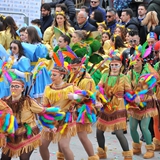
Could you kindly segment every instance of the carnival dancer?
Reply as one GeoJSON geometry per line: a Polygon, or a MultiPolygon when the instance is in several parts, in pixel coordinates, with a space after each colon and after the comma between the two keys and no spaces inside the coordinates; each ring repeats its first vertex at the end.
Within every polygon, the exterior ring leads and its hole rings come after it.
{"type": "MultiPolygon", "coordinates": [[[[153,118],[154,122],[154,129],[155,137],[153,138],[153,142],[155,146],[155,151],[160,151],[160,134],[159,127],[160,123],[159,118],[160,115],[158,115],[153,118]]],[[[156,92],[157,104],[159,108],[160,106],[159,107],[160,102],[160,80],[159,78],[157,84],[156,88],[156,92]]],[[[154,49],[156,53],[155,53],[157,57],[158,61],[160,57],[160,50],[159,52],[160,48],[160,41],[157,41],[154,46],[154,49]]],[[[158,73],[160,76],[160,62],[157,62],[154,66],[154,68],[158,73]]],[[[160,114],[160,111],[157,113],[160,114]]]]}
{"type": "Polygon", "coordinates": [[[43,160],[49,160],[49,154],[48,147],[51,141],[55,143],[58,142],[58,146],[57,159],[61,159],[72,160],[74,159],[74,155],[70,149],[69,145],[71,137],[76,135],[77,131],[76,130],[76,123],[73,117],[75,105],[76,102],[72,101],[74,99],[80,99],[82,98],[78,95],[74,96],[73,92],[79,88],[76,87],[72,84],[67,83],[63,80],[68,73],[66,69],[58,66],[53,68],[51,77],[53,82],[50,86],[46,86],[43,99],[43,105],[48,106],[53,105],[60,106],[61,110],[65,112],[66,112],[66,116],[63,120],[58,122],[58,127],[56,133],[49,131],[44,128],[42,131],[42,145],[40,148],[40,152],[43,160]]]}
{"type": "Polygon", "coordinates": [[[29,160],[30,157],[34,149],[41,145],[39,129],[36,124],[35,117],[35,113],[40,113],[45,111],[45,109],[41,107],[32,99],[23,96],[24,88],[24,82],[21,80],[13,80],[11,83],[10,88],[11,92],[11,96],[10,96],[4,100],[10,107],[13,111],[14,114],[17,119],[18,125],[18,129],[15,134],[14,137],[10,136],[8,137],[8,141],[6,146],[2,151],[2,160],[8,160],[15,156],[20,158],[22,160],[27,159],[25,160],[29,160]]]}
{"type": "Polygon", "coordinates": [[[96,107],[101,108],[101,109],[97,123],[97,133],[96,133],[98,144],[98,155],[100,159],[107,158],[107,147],[105,147],[105,141],[104,132],[107,131],[114,131],[120,143],[123,150],[122,155],[124,156],[124,160],[131,160],[132,158],[132,152],[133,151],[129,150],[129,146],[126,138],[123,133],[123,129],[124,131],[128,125],[126,125],[127,113],[124,102],[124,93],[128,91],[130,92],[131,91],[131,87],[129,81],[125,75],[121,74],[122,63],[120,58],[117,56],[113,56],[113,57],[109,65],[109,73],[104,73],[99,84],[98,85],[97,98],[97,102],[96,107]]]}
{"type": "Polygon", "coordinates": [[[46,46],[49,52],[53,50],[56,45],[57,47],[57,42],[59,37],[56,36],[57,33],[60,37],[61,34],[71,35],[74,31],[74,28],[72,27],[71,26],[64,11],[59,11],[61,12],[57,12],[55,13],[55,17],[53,23],[53,25],[52,26],[47,28],[44,33],[43,38],[43,42],[46,46]]]}
{"type": "MultiPolygon", "coordinates": [[[[87,72],[85,68],[85,67],[82,66],[82,59],[80,58],[76,58],[72,60],[70,65],[71,69],[71,74],[70,74],[68,82],[71,83],[75,83],[73,84],[82,90],[88,90],[92,92],[95,92],[95,83],[93,79],[91,77],[87,72]]],[[[81,121],[76,123],[77,133],[80,140],[88,155],[90,157],[99,159],[94,153],[93,147],[90,141],[87,136],[87,134],[92,133],[91,123],[87,117],[87,114],[85,118],[85,122],[81,122],[81,121]]]]}
{"type": "Polygon", "coordinates": [[[59,127],[56,133],[56,134],[43,128],[42,133],[42,145],[40,148],[40,153],[42,157],[43,160],[49,160],[49,152],[48,147],[51,141],[55,143],[56,142],[58,142],[58,147],[59,151],[57,154],[57,159],[60,159],[65,157],[67,160],[73,160],[74,156],[71,150],[70,149],[69,145],[71,137],[76,135],[76,125],[74,121],[72,116],[73,112],[73,106],[71,102],[68,98],[68,94],[74,92],[74,88],[73,85],[65,83],[64,79],[67,73],[68,73],[66,69],[62,67],[54,67],[52,71],[52,73],[51,77],[53,82],[50,86],[46,86],[43,98],[43,105],[48,106],[52,105],[56,105],[60,106],[63,111],[68,112],[68,114],[71,114],[71,118],[69,123],[67,125],[67,122],[63,121],[59,122],[59,127]]]}
{"type": "MultiPolygon", "coordinates": [[[[33,150],[41,145],[41,137],[39,129],[37,125],[36,124],[36,114],[40,114],[41,116],[45,114],[48,115],[47,113],[49,113],[49,115],[54,114],[57,112],[53,113],[43,107],[38,105],[35,100],[31,99],[28,95],[24,95],[25,90],[24,89],[24,83],[22,80],[16,79],[11,82],[10,88],[11,92],[11,96],[8,97],[3,100],[7,103],[7,104],[12,110],[13,111],[13,115],[17,118],[18,128],[15,132],[14,136],[12,135],[8,135],[7,138],[7,144],[2,150],[2,160],[9,160],[13,157],[18,157],[22,160],[29,160],[33,150]]],[[[54,124],[54,116],[52,116],[52,121],[54,124]]],[[[65,116],[61,116],[63,117],[58,117],[61,119],[65,116]]],[[[52,129],[52,127],[47,127],[51,129],[52,129]]],[[[53,124],[51,122],[50,126],[53,124]]],[[[53,110],[53,107],[50,108],[53,110]]],[[[50,125],[46,125],[44,126],[48,126],[50,125]]]]}
{"type": "Polygon", "coordinates": [[[17,33],[16,34],[16,30],[18,30],[18,28],[14,20],[11,16],[6,16],[8,17],[1,16],[1,17],[3,20],[3,26],[4,30],[0,32],[0,44],[2,44],[5,49],[8,50],[10,46],[10,44],[13,40],[17,39],[15,40],[19,40],[19,37],[17,33]]]}
{"type": "Polygon", "coordinates": [[[40,103],[42,97],[44,92],[45,86],[51,83],[50,75],[49,74],[47,69],[49,62],[44,58],[46,57],[48,52],[47,49],[44,44],[41,43],[41,40],[35,28],[31,26],[29,28],[28,26],[25,32],[26,34],[25,38],[27,39],[25,41],[29,43],[22,42],[22,44],[24,51],[25,56],[30,59],[31,63],[31,67],[29,71],[33,73],[39,65],[41,63],[42,63],[46,66],[41,70],[41,74],[40,74],[35,78],[37,79],[32,80],[32,87],[33,85],[31,92],[30,91],[30,96],[36,98],[36,100],[40,103]]]}
{"type": "Polygon", "coordinates": [[[10,45],[11,55],[7,60],[6,62],[4,61],[2,65],[2,71],[1,75],[2,79],[0,83],[0,90],[1,90],[0,94],[0,98],[2,98],[6,96],[9,96],[10,92],[10,84],[12,80],[17,78],[22,79],[25,81],[25,86],[27,85],[30,79],[29,77],[30,75],[30,73],[29,73],[31,65],[30,64],[30,60],[26,57],[24,56],[24,52],[20,41],[18,40],[13,40],[10,45]],[[5,91],[1,91],[4,90],[5,88],[5,91]]]}
{"type": "MultiPolygon", "coordinates": [[[[150,132],[148,128],[149,127],[150,119],[158,114],[156,106],[154,92],[152,88],[150,89],[146,88],[146,84],[145,83],[141,83],[139,79],[142,75],[151,73],[157,77],[158,77],[158,75],[154,69],[153,69],[149,63],[145,63],[151,50],[151,46],[145,51],[146,50],[140,52],[134,53],[134,55],[132,58],[135,62],[132,69],[127,73],[131,82],[132,90],[135,91],[141,91],[145,89],[148,89],[148,91],[145,95],[140,97],[141,96],[137,95],[134,101],[136,103],[134,107],[128,108],[128,113],[130,117],[129,116],[130,131],[133,141],[133,154],[137,155],[141,154],[141,150],[142,142],[140,142],[139,135],[137,131],[137,127],[139,122],[140,122],[141,131],[142,131],[144,138],[146,142],[146,148],[147,152],[143,155],[143,158],[148,159],[154,157],[154,151],[155,147],[152,143],[152,137],[150,132]]],[[[144,44],[147,45],[147,44],[148,43],[144,44]]],[[[144,48],[144,47],[145,46],[141,47],[144,48]]]]}

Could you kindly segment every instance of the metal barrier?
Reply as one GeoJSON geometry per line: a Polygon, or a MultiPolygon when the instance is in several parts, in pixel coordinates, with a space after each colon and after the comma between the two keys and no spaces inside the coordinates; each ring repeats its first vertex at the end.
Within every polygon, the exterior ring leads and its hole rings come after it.
{"type": "Polygon", "coordinates": [[[27,17],[27,15],[21,12],[12,12],[8,11],[10,12],[4,11],[0,11],[0,13],[5,14],[9,14],[22,15],[24,16],[24,24],[25,22],[28,26],[29,24],[29,17],[27,17]]]}

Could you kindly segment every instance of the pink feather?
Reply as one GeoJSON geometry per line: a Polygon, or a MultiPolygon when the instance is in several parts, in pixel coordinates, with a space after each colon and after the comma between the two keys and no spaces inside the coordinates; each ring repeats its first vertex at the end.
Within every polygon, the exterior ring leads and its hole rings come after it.
{"type": "Polygon", "coordinates": [[[82,124],[84,124],[85,112],[82,113],[82,119],[81,117],[82,121],[82,124]]]}
{"type": "Polygon", "coordinates": [[[146,50],[143,56],[143,58],[146,58],[151,52],[152,46],[149,46],[146,50]]]}
{"type": "Polygon", "coordinates": [[[12,82],[12,78],[11,77],[6,70],[5,72],[4,70],[4,74],[9,82],[11,83],[12,82]]]}

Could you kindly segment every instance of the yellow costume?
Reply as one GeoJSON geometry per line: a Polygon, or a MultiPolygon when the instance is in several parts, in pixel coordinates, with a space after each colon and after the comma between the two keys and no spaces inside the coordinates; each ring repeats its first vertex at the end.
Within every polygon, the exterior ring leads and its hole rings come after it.
{"type": "MultiPolygon", "coordinates": [[[[10,47],[10,43],[16,38],[12,37],[12,36],[10,32],[10,29],[9,26],[6,30],[2,31],[0,31],[0,44],[2,44],[5,49],[8,50],[10,47]]],[[[19,40],[20,39],[17,35],[16,39],[19,40]]]]}
{"type": "Polygon", "coordinates": [[[44,108],[39,106],[34,100],[28,97],[21,97],[19,101],[12,101],[12,97],[8,97],[8,98],[4,100],[10,107],[12,109],[13,113],[13,114],[16,118],[18,123],[18,128],[15,133],[14,137],[10,136],[7,137],[9,141],[7,143],[6,147],[3,148],[3,154],[5,154],[9,153],[9,157],[19,157],[21,154],[30,152],[41,145],[40,137],[41,139],[41,137],[39,129],[37,126],[36,122],[36,118],[35,114],[37,114],[45,112],[45,110],[44,108]],[[28,131],[25,126],[26,124],[31,127],[32,130],[29,136],[28,137],[27,131],[28,131]],[[21,109],[20,107],[21,105],[21,109]]]}
{"type": "Polygon", "coordinates": [[[72,115],[69,123],[65,123],[65,118],[54,125],[58,128],[57,129],[56,133],[54,133],[50,131],[44,127],[42,131],[42,138],[45,139],[52,141],[54,143],[58,142],[61,138],[66,137],[71,137],[76,135],[76,123],[74,119],[74,103],[70,100],[68,99],[68,95],[69,93],[73,93],[76,88],[71,84],[69,84],[65,83],[61,88],[58,88],[53,85],[55,84],[52,84],[48,86],[47,85],[44,92],[43,101],[43,105],[46,106],[58,106],[60,107],[62,112],[70,112],[71,114],[72,115]]]}
{"type": "MultiPolygon", "coordinates": [[[[127,113],[124,102],[124,93],[131,90],[131,86],[129,82],[127,77],[125,75],[121,74],[118,76],[108,76],[107,72],[106,74],[105,72],[98,86],[102,87],[104,90],[104,92],[105,96],[109,99],[109,103],[104,103],[103,107],[104,106],[102,111],[100,111],[99,116],[97,123],[97,127],[99,130],[106,131],[111,131],[123,129],[126,130],[126,123],[127,113]]],[[[99,95],[100,95],[100,92],[97,92],[97,96],[99,101],[103,102],[99,95]]]]}
{"type": "MultiPolygon", "coordinates": [[[[44,44],[47,48],[49,52],[52,51],[53,51],[54,47],[53,49],[54,45],[53,47],[53,41],[55,37],[54,30],[53,26],[51,26],[47,28],[44,33],[43,38],[43,42],[44,44]]],[[[73,27],[69,27],[68,31],[65,31],[65,29],[59,29],[63,32],[62,33],[68,34],[66,33],[71,34],[75,31],[73,27]]]]}
{"type": "MultiPolygon", "coordinates": [[[[88,90],[92,92],[95,92],[95,83],[94,81],[88,73],[86,73],[84,77],[83,78],[82,80],[81,77],[83,76],[80,76],[76,78],[75,79],[73,82],[75,86],[76,86],[82,90],[86,90],[86,91],[88,90]]],[[[92,131],[91,123],[87,117],[85,117],[85,123],[81,124],[83,123],[77,122],[76,126],[77,128],[77,132],[87,131],[85,132],[89,133],[93,132],[92,131]]],[[[73,75],[72,74],[70,80],[72,80],[73,75]]]]}

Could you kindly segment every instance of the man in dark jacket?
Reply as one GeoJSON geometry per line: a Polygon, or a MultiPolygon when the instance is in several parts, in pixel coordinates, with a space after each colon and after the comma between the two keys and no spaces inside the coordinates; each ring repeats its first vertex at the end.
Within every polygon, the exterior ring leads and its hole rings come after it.
{"type": "Polygon", "coordinates": [[[68,15],[71,21],[75,21],[74,20],[76,13],[74,2],[73,0],[58,0],[55,2],[51,2],[47,4],[49,4],[51,8],[55,8],[57,4],[64,3],[66,6],[68,10],[68,15]]]}
{"type": "Polygon", "coordinates": [[[80,11],[77,15],[77,25],[75,25],[75,29],[78,30],[86,30],[87,32],[90,31],[96,31],[96,27],[95,27],[89,23],[87,18],[88,16],[86,12],[84,11],[80,11]]]}
{"type": "Polygon", "coordinates": [[[42,18],[40,19],[41,25],[41,29],[42,35],[46,29],[50,26],[51,26],[53,21],[53,17],[51,15],[51,9],[49,5],[45,3],[41,5],[41,12],[42,18]]]}
{"type": "Polygon", "coordinates": [[[101,12],[103,16],[103,20],[105,20],[106,17],[105,16],[106,13],[104,9],[99,6],[100,4],[100,0],[90,0],[89,14],[89,17],[93,11],[98,10],[101,12]]]}
{"type": "Polygon", "coordinates": [[[157,12],[157,16],[159,20],[159,25],[160,23],[160,0],[152,0],[149,5],[147,11],[147,12],[152,11],[156,11],[157,12]]]}
{"type": "Polygon", "coordinates": [[[133,11],[129,8],[125,9],[123,9],[121,15],[122,22],[124,22],[126,28],[133,30],[138,30],[139,32],[139,23],[137,19],[135,18],[133,18],[133,11]]]}

